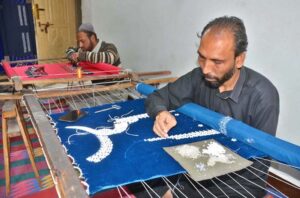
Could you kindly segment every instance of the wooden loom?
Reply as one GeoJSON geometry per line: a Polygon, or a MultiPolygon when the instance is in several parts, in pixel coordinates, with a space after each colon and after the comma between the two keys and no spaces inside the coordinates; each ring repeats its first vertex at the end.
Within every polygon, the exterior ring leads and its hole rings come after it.
{"type": "Polygon", "coordinates": [[[23,100],[30,116],[41,145],[50,170],[58,193],[62,197],[88,197],[88,196],[81,183],[72,165],[56,135],[38,99],[41,99],[55,97],[70,97],[82,94],[93,94],[96,92],[109,92],[117,90],[128,89],[134,88],[137,81],[155,85],[162,83],[169,83],[177,79],[172,77],[167,78],[151,79],[146,79],[142,80],[141,78],[165,75],[169,75],[170,71],[148,72],[134,73],[126,71],[122,71],[118,74],[106,76],[84,76],[80,79],[76,77],[72,78],[68,78],[42,79],[44,80],[36,79],[22,81],[20,78],[16,77],[9,78],[7,82],[0,82],[0,86],[11,86],[16,92],[12,94],[10,93],[2,93],[0,96],[0,100],[23,100]],[[42,84],[44,85],[56,83],[65,83],[86,81],[93,80],[115,80],[119,80],[111,85],[105,86],[101,84],[82,86],[73,89],[69,87],[66,89],[61,90],[59,89],[39,91],[30,90],[25,88],[29,85],[42,84]]]}
{"type": "MultiPolygon", "coordinates": [[[[136,76],[142,76],[150,73],[142,73],[142,75],[130,74],[125,77],[130,80],[107,86],[94,86],[82,89],[65,91],[66,90],[60,91],[57,90],[53,91],[43,91],[34,93],[27,90],[21,90],[20,92],[13,95],[2,95],[0,99],[5,100],[13,98],[14,99],[23,99],[30,115],[42,146],[56,185],[57,190],[61,197],[88,197],[79,180],[73,167],[55,134],[43,109],[38,100],[39,99],[61,96],[74,96],[80,94],[92,94],[96,92],[110,92],[117,90],[125,89],[134,87],[137,80],[136,76]]],[[[145,83],[152,84],[164,83],[173,81],[176,78],[166,78],[162,79],[152,79],[144,80],[145,83]]],[[[295,188],[295,192],[300,190],[295,188]]],[[[161,74],[165,74],[169,72],[164,72],[161,74]]],[[[151,73],[155,75],[160,73],[151,73]]],[[[272,178],[273,180],[277,181],[276,179],[272,178]]]]}

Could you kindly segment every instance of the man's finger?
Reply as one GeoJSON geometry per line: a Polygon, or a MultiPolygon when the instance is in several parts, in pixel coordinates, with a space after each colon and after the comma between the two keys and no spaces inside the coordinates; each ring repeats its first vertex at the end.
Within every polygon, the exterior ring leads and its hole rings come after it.
{"type": "Polygon", "coordinates": [[[167,131],[168,131],[175,126],[176,126],[177,123],[175,118],[171,115],[168,117],[167,116],[166,123],[166,127],[167,131]]]}
{"type": "Polygon", "coordinates": [[[166,135],[160,127],[157,120],[156,122],[155,120],[155,123],[153,127],[153,131],[159,136],[162,137],[166,137],[166,135]]]}

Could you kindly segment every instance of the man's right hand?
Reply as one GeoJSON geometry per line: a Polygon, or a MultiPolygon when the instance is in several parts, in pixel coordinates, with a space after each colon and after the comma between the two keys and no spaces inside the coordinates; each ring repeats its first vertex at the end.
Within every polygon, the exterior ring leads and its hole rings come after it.
{"type": "Polygon", "coordinates": [[[66,51],[67,58],[73,63],[76,64],[78,61],[78,56],[79,56],[76,48],[72,47],[69,47],[66,51]]]}
{"type": "Polygon", "coordinates": [[[160,111],[156,117],[155,122],[153,128],[153,130],[158,136],[163,137],[168,137],[168,134],[169,130],[175,126],[176,126],[177,122],[175,118],[170,112],[166,111],[160,111]]]}

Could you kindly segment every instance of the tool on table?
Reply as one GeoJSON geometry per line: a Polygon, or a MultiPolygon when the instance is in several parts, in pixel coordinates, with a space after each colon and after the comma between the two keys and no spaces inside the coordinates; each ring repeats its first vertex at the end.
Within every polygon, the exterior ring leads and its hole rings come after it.
{"type": "Polygon", "coordinates": [[[116,110],[121,109],[121,107],[117,105],[112,105],[111,107],[104,109],[96,111],[94,112],[97,113],[98,113],[106,111],[113,109],[118,109],[116,110]]]}

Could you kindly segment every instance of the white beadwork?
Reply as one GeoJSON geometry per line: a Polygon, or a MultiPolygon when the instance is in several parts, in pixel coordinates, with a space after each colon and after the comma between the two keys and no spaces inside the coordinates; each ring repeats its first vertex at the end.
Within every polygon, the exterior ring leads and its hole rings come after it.
{"type": "Polygon", "coordinates": [[[202,153],[205,154],[209,155],[209,158],[207,164],[209,166],[213,166],[217,163],[215,162],[220,162],[228,164],[233,163],[236,158],[231,154],[226,154],[226,151],[223,146],[219,144],[216,142],[210,142],[207,147],[207,148],[202,150],[202,153]]]}
{"type": "Polygon", "coordinates": [[[163,140],[169,139],[173,139],[177,140],[191,138],[205,136],[219,134],[219,132],[215,130],[212,129],[210,130],[197,131],[186,133],[180,134],[168,136],[167,138],[159,137],[144,139],[145,142],[151,142],[163,140]]]}
{"type": "Polygon", "coordinates": [[[227,124],[231,119],[232,121],[232,118],[228,116],[225,116],[227,117],[223,117],[220,121],[219,124],[219,128],[220,132],[226,135],[227,135],[227,124]]]}
{"type": "Polygon", "coordinates": [[[108,156],[111,152],[113,147],[113,143],[112,142],[108,137],[109,136],[101,136],[97,138],[100,140],[101,146],[99,150],[94,154],[93,155],[88,157],[87,160],[91,162],[97,163],[99,162],[108,156]]]}
{"type": "Polygon", "coordinates": [[[112,128],[104,128],[96,127],[99,129],[95,129],[83,126],[68,126],[65,128],[70,129],[74,129],[84,131],[91,134],[95,135],[98,139],[101,145],[98,151],[92,155],[86,158],[89,162],[92,162],[97,163],[101,161],[107,157],[111,153],[113,148],[113,144],[111,140],[110,140],[108,136],[125,132],[129,126],[129,124],[135,123],[136,122],[140,119],[148,118],[149,117],[145,112],[144,114],[140,114],[132,116],[122,118],[118,118],[114,119],[114,127],[112,128]]]}
{"type": "Polygon", "coordinates": [[[206,165],[205,164],[200,162],[201,163],[195,163],[195,166],[198,171],[205,171],[206,169],[206,165]]]}
{"type": "Polygon", "coordinates": [[[198,147],[191,145],[183,145],[175,147],[175,151],[180,155],[183,157],[187,158],[196,159],[200,156],[201,156],[201,153],[198,147]]]}

